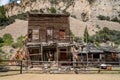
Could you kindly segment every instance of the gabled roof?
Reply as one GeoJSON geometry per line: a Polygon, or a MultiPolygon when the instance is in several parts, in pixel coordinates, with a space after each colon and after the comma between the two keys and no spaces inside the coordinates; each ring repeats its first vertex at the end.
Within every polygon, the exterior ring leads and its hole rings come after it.
{"type": "Polygon", "coordinates": [[[82,53],[103,53],[104,51],[100,48],[92,44],[87,44],[89,45],[86,45],[82,48],[84,49],[78,52],[82,53]]]}

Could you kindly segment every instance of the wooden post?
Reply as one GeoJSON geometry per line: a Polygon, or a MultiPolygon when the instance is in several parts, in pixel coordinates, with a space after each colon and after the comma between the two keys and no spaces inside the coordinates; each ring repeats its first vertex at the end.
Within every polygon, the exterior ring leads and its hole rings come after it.
{"type": "Polygon", "coordinates": [[[60,64],[58,63],[59,59],[59,50],[58,52],[59,48],[58,50],[58,44],[56,44],[57,52],[56,51],[57,55],[57,64],[60,64]]]}
{"type": "Polygon", "coordinates": [[[41,61],[43,61],[43,50],[42,41],[41,44],[41,61]]]}
{"type": "Polygon", "coordinates": [[[98,73],[102,72],[101,71],[101,65],[100,67],[101,62],[99,60],[99,68],[98,73]]]}
{"type": "Polygon", "coordinates": [[[89,47],[87,43],[87,51],[86,55],[87,59],[87,65],[88,67],[88,63],[89,59],[88,60],[89,56],[88,58],[89,51],[89,47]]]}
{"type": "Polygon", "coordinates": [[[22,59],[20,62],[20,74],[22,74],[22,69],[23,65],[22,64],[22,59]]]}
{"type": "Polygon", "coordinates": [[[87,67],[88,65],[88,53],[86,54],[87,56],[87,67]]]}
{"type": "Polygon", "coordinates": [[[92,54],[92,62],[93,60],[93,52],[92,54]]]}
{"type": "Polygon", "coordinates": [[[73,61],[73,67],[75,70],[75,63],[74,52],[74,47],[73,45],[72,49],[73,61]]]}

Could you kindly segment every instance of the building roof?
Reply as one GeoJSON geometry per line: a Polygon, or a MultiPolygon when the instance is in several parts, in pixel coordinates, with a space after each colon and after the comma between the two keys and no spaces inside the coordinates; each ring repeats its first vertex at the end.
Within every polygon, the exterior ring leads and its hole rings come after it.
{"type": "Polygon", "coordinates": [[[45,14],[38,12],[29,12],[29,16],[38,17],[38,16],[45,17],[62,17],[60,16],[65,17],[69,17],[71,15],[67,14],[65,14],[59,13],[61,14],[56,13],[55,15],[55,13],[51,13],[45,14]]]}
{"type": "Polygon", "coordinates": [[[104,46],[106,47],[101,47],[101,50],[102,48],[104,52],[112,52],[110,53],[114,52],[118,52],[116,53],[120,52],[118,50],[114,48],[109,46],[104,46]]]}
{"type": "Polygon", "coordinates": [[[52,46],[64,47],[71,46],[71,44],[69,43],[59,43],[51,42],[53,43],[40,42],[28,42],[26,45],[26,46],[31,47],[40,47],[42,43],[42,46],[49,46],[47,47],[52,46]]]}
{"type": "Polygon", "coordinates": [[[89,45],[90,44],[86,45],[82,48],[84,49],[78,52],[83,53],[103,53],[104,51],[98,47],[92,44],[91,46],[91,44],[89,45]]]}
{"type": "Polygon", "coordinates": [[[82,48],[84,49],[78,52],[83,53],[106,53],[104,52],[111,53],[118,53],[120,52],[116,49],[112,47],[108,46],[102,47],[98,47],[92,44],[93,45],[89,44],[87,45],[86,45],[82,48]]]}

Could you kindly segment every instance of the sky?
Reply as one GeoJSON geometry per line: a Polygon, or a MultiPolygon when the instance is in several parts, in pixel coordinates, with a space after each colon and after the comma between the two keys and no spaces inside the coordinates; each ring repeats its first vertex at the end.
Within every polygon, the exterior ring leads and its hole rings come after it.
{"type": "MultiPolygon", "coordinates": [[[[0,0],[0,6],[3,5],[7,4],[15,0],[0,0]]],[[[18,4],[19,2],[20,4],[20,0],[16,0],[18,4]]]]}

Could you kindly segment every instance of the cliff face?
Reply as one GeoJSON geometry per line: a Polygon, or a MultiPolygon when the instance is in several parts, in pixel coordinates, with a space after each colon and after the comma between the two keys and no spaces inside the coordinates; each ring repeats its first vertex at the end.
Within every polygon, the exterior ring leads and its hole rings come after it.
{"type": "Polygon", "coordinates": [[[45,13],[46,12],[48,13],[50,8],[52,7],[56,7],[54,8],[59,12],[64,11],[68,12],[72,15],[73,15],[79,19],[84,21],[84,20],[86,21],[90,19],[96,18],[96,16],[102,15],[106,16],[110,16],[110,18],[115,17],[117,16],[119,19],[120,9],[120,0],[21,0],[21,3],[20,4],[14,3],[16,2],[6,5],[5,6],[5,7],[7,11],[6,15],[10,15],[9,16],[18,14],[29,11],[34,10],[41,10],[45,13]]]}
{"type": "Polygon", "coordinates": [[[34,10],[42,10],[45,14],[46,12],[48,13],[50,8],[53,7],[58,11],[56,12],[60,12],[59,13],[63,11],[69,12],[71,15],[75,15],[77,18],[81,19],[81,14],[83,13],[85,14],[85,18],[89,18],[90,14],[91,11],[90,6],[87,0],[22,0],[20,4],[14,3],[10,3],[12,4],[5,5],[5,7],[7,11],[6,15],[10,15],[9,16],[18,14],[29,11],[34,10]]]}
{"type": "Polygon", "coordinates": [[[92,13],[91,11],[91,15],[94,17],[100,15],[109,16],[111,18],[118,17],[120,20],[120,0],[96,0],[91,9],[92,13]]]}

